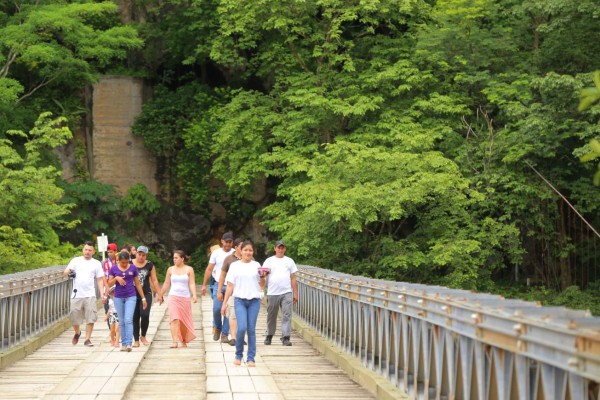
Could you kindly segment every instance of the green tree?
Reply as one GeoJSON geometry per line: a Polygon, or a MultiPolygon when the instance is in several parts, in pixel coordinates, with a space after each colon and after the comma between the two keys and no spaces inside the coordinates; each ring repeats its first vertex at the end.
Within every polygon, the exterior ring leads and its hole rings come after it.
{"type": "MultiPolygon", "coordinates": [[[[187,165],[182,161],[190,155],[185,152],[186,130],[192,126],[192,121],[196,118],[201,118],[201,103],[207,88],[196,84],[190,84],[173,91],[164,86],[157,86],[153,95],[153,99],[144,105],[143,112],[137,118],[133,127],[133,132],[143,137],[145,145],[157,158],[158,170],[163,172],[161,178],[163,184],[161,189],[164,199],[174,204],[185,204],[186,198],[186,190],[180,190],[184,187],[193,191],[194,183],[187,183],[197,181],[191,176],[197,176],[207,170],[204,166],[202,161],[208,159],[208,151],[202,152],[202,148],[208,147],[208,141],[201,143],[200,150],[194,149],[190,159],[192,166],[187,165]],[[190,177],[183,175],[190,172],[190,177]]],[[[201,207],[204,198],[192,195],[195,201],[191,205],[201,207]]],[[[207,140],[205,135],[200,142],[207,140]]],[[[203,184],[203,177],[199,180],[203,184]]],[[[190,142],[190,149],[193,147],[190,142]]]]}
{"type": "MultiPolygon", "coordinates": [[[[145,45],[141,52],[143,59],[143,64],[139,64],[137,68],[142,68],[149,79],[161,85],[176,87],[196,80],[201,83],[206,84],[210,79],[209,75],[216,74],[214,70],[215,66],[210,64],[209,54],[213,40],[218,34],[218,20],[215,14],[219,1],[215,0],[174,0],[158,1],[149,0],[142,2],[130,2],[136,13],[141,16],[145,23],[138,25],[140,35],[145,41],[145,45]]],[[[225,67],[220,70],[225,72],[225,67]]]]}
{"type": "Polygon", "coordinates": [[[21,155],[13,148],[10,140],[3,138],[0,142],[2,157],[0,163],[0,224],[9,226],[13,228],[21,228],[41,239],[52,232],[54,228],[71,224],[65,218],[73,204],[58,204],[63,194],[62,190],[55,184],[60,174],[53,166],[45,166],[41,164],[41,152],[64,144],[72,136],[70,131],[64,126],[65,118],[58,118],[52,119],[48,112],[40,116],[33,129],[27,134],[21,131],[7,131],[10,135],[23,138],[27,141],[25,145],[25,155],[21,155]]]}
{"type": "Polygon", "coordinates": [[[120,24],[116,4],[112,2],[66,2],[58,1],[36,2],[3,3],[0,25],[0,133],[12,127],[23,128],[36,113],[53,108],[58,109],[51,99],[66,98],[86,85],[95,82],[99,71],[104,71],[116,61],[124,59],[128,50],[139,48],[143,45],[134,28],[120,24]]]}
{"type": "Polygon", "coordinates": [[[522,25],[517,29],[515,37],[527,42],[522,42],[523,48],[530,51],[530,61],[533,65],[533,71],[543,74],[551,71],[560,74],[572,74],[583,73],[593,70],[590,66],[599,64],[596,55],[600,49],[600,42],[588,39],[597,36],[597,22],[600,15],[596,0],[583,0],[575,2],[564,0],[526,0],[512,5],[511,11],[516,20],[521,21],[522,25]]]}
{"type": "Polygon", "coordinates": [[[86,240],[90,240],[100,234],[105,233],[110,237],[115,237],[115,232],[116,222],[121,214],[121,197],[117,194],[114,186],[110,185],[104,184],[94,179],[81,179],[71,182],[61,182],[64,192],[61,201],[64,204],[72,204],[69,217],[72,220],[81,222],[77,226],[65,228],[59,230],[60,237],[72,243],[77,244],[81,243],[86,240]]]}
{"type": "Polygon", "coordinates": [[[425,2],[398,2],[343,4],[329,2],[260,6],[229,1],[221,9],[223,39],[211,53],[218,61],[264,77],[273,75],[277,78],[266,94],[259,91],[241,90],[235,92],[230,103],[219,109],[221,124],[214,141],[214,173],[226,182],[234,194],[243,194],[261,174],[278,181],[277,200],[263,211],[264,223],[291,243],[291,248],[306,261],[330,268],[341,267],[350,272],[394,279],[423,280],[470,288],[489,284],[492,273],[504,266],[504,256],[518,259],[517,231],[512,224],[499,221],[497,217],[475,212],[485,197],[475,189],[443,151],[459,138],[460,116],[469,113],[463,90],[457,90],[446,76],[449,68],[423,63],[423,54],[415,56],[416,38],[431,9],[425,2]],[[241,151],[227,152],[228,145],[241,151]]]}
{"type": "MultiPolygon", "coordinates": [[[[482,195],[470,189],[468,180],[461,176],[456,165],[435,150],[419,153],[403,152],[396,149],[375,148],[339,141],[327,146],[327,152],[315,157],[310,163],[307,182],[292,187],[286,192],[288,201],[276,203],[266,208],[267,222],[271,229],[281,233],[302,258],[328,268],[338,269],[341,264],[352,272],[393,280],[406,279],[441,283],[458,287],[476,287],[482,277],[490,275],[492,271],[485,272],[480,268],[487,263],[487,258],[506,244],[515,234],[490,218],[477,222],[468,211],[485,199],[482,195]]],[[[500,264],[492,264],[490,268],[499,268],[500,264]]]]}
{"type": "MultiPolygon", "coordinates": [[[[552,243],[552,262],[561,263],[574,244],[553,246],[567,222],[561,220],[554,195],[529,166],[535,166],[584,212],[598,222],[595,188],[588,182],[589,168],[576,160],[591,150],[585,143],[598,136],[598,114],[595,106],[581,113],[573,107],[579,91],[590,83],[585,71],[597,70],[597,43],[584,39],[597,36],[598,11],[594,0],[576,2],[561,0],[440,0],[434,1],[376,0],[353,2],[300,0],[248,2],[233,0],[207,2],[170,0],[162,3],[142,3],[152,23],[141,30],[153,42],[145,51],[156,70],[148,75],[162,86],[140,120],[139,131],[164,162],[172,200],[200,211],[208,200],[223,204],[230,213],[244,208],[257,183],[267,182],[267,208],[259,214],[272,233],[285,238],[304,261],[368,275],[440,283],[463,287],[490,288],[513,264],[522,265],[526,274],[536,276],[541,252],[532,243],[552,243]],[[228,190],[224,193],[214,179],[222,180],[228,190]]],[[[238,214],[249,221],[254,210],[238,214]]]]}
{"type": "Polygon", "coordinates": [[[50,113],[41,114],[32,131],[27,134],[21,131],[8,131],[9,135],[25,140],[24,154],[17,153],[9,139],[0,139],[0,251],[2,255],[0,265],[0,273],[13,272],[25,267],[30,268],[33,262],[42,262],[35,267],[56,263],[65,256],[64,251],[50,256],[54,250],[61,248],[56,230],[61,227],[71,228],[79,222],[68,220],[69,211],[74,205],[60,202],[63,192],[57,183],[60,173],[55,167],[43,165],[41,153],[64,144],[71,136],[71,132],[64,125],[64,118],[51,118],[50,113]],[[36,253],[35,257],[29,259],[29,252],[36,253]],[[20,256],[24,257],[22,261],[17,260],[20,256]]]}
{"type": "Polygon", "coordinates": [[[161,206],[160,202],[149,192],[144,184],[138,183],[129,188],[121,203],[121,208],[126,217],[127,223],[125,224],[128,232],[133,233],[137,231],[148,221],[157,214],[161,206]]]}
{"type": "Polygon", "coordinates": [[[32,235],[27,233],[21,228],[14,229],[8,226],[4,225],[0,227],[0,275],[7,274],[49,266],[63,265],[71,258],[77,254],[78,250],[68,242],[54,245],[49,249],[45,246],[42,246],[32,235]]]}
{"type": "MultiPolygon", "coordinates": [[[[580,91],[580,102],[578,108],[579,112],[585,111],[600,100],[600,71],[595,71],[593,74],[593,79],[595,86],[585,88],[580,91]]],[[[600,142],[595,138],[590,140],[589,145],[590,148],[588,152],[581,156],[580,159],[583,162],[591,161],[600,158],[600,142]]],[[[600,164],[598,164],[598,171],[594,174],[593,181],[596,186],[600,185],[600,164]]]]}

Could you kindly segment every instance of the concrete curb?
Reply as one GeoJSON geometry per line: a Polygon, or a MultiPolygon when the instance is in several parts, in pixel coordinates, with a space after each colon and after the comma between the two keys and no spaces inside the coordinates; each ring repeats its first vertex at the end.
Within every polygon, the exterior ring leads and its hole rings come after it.
{"type": "Polygon", "coordinates": [[[380,375],[364,367],[359,360],[343,351],[323,337],[298,317],[294,316],[292,322],[292,326],[295,332],[309,343],[326,358],[334,364],[346,372],[351,379],[372,393],[379,400],[388,400],[411,399],[411,397],[396,387],[390,382],[380,375]]]}
{"type": "Polygon", "coordinates": [[[24,342],[4,352],[0,353],[0,370],[1,370],[23,359],[44,345],[53,340],[60,335],[67,329],[71,327],[71,323],[68,316],[45,328],[39,333],[31,337],[24,342]]]}

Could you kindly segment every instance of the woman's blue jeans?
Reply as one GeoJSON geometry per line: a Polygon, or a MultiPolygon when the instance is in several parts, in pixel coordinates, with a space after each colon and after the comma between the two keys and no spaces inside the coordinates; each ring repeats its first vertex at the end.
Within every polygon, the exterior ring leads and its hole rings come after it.
{"type": "Polygon", "coordinates": [[[237,321],[236,349],[235,358],[240,360],[243,358],[244,344],[244,338],[247,332],[248,342],[247,362],[254,362],[256,354],[256,325],[260,307],[260,298],[248,299],[234,298],[234,305],[237,321]]]}
{"type": "Polygon", "coordinates": [[[132,296],[125,298],[119,298],[115,297],[114,300],[115,307],[118,316],[121,339],[121,346],[131,346],[133,338],[133,317],[136,305],[136,296],[132,296]]]}

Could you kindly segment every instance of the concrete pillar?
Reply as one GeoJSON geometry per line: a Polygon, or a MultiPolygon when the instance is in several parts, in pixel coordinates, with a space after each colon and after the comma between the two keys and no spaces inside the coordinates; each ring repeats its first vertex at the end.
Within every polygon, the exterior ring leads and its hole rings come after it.
{"type": "Polygon", "coordinates": [[[126,193],[127,189],[136,183],[143,183],[151,194],[157,195],[158,191],[158,185],[156,179],[156,160],[145,148],[141,137],[133,135],[131,130],[135,117],[141,112],[143,97],[143,79],[128,77],[103,76],[93,88],[93,98],[92,113],[93,119],[91,176],[104,183],[115,185],[121,194],[126,193]]]}

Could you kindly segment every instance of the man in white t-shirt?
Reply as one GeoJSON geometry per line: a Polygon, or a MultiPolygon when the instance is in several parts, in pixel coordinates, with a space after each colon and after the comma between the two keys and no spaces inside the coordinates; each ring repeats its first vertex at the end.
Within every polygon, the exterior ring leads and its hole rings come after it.
{"type": "MultiPolygon", "coordinates": [[[[213,340],[217,341],[220,339],[224,343],[229,341],[228,337],[229,331],[229,322],[227,317],[222,317],[221,312],[223,297],[219,296],[221,300],[217,297],[219,279],[221,274],[221,268],[226,257],[234,251],[232,248],[233,242],[233,232],[226,232],[222,237],[221,241],[223,248],[218,248],[212,252],[204,276],[203,284],[201,290],[202,296],[206,295],[207,283],[212,276],[211,290],[213,302],[213,340]]],[[[225,284],[222,288],[221,294],[224,295],[227,286],[225,284]]]]}
{"type": "Polygon", "coordinates": [[[296,277],[297,267],[293,259],[289,257],[285,256],[286,247],[284,241],[280,240],[275,243],[275,255],[267,259],[263,264],[263,268],[269,268],[269,273],[267,279],[267,336],[264,342],[265,345],[270,345],[276,329],[278,311],[281,306],[282,313],[282,324],[281,328],[282,334],[281,341],[284,346],[293,346],[290,339],[291,333],[292,305],[298,301],[298,289],[296,277]]]}
{"type": "Polygon", "coordinates": [[[81,332],[80,325],[85,322],[86,326],[85,345],[89,347],[94,346],[91,342],[91,336],[97,317],[98,310],[95,285],[94,287],[94,280],[98,285],[99,291],[102,295],[102,302],[105,303],[107,299],[105,292],[106,279],[100,262],[92,257],[95,251],[93,242],[89,241],[83,245],[83,256],[76,257],[71,260],[63,273],[66,277],[72,272],[76,274],[73,280],[73,294],[70,301],[70,317],[75,334],[72,340],[73,345],[77,345],[81,332]]]}

